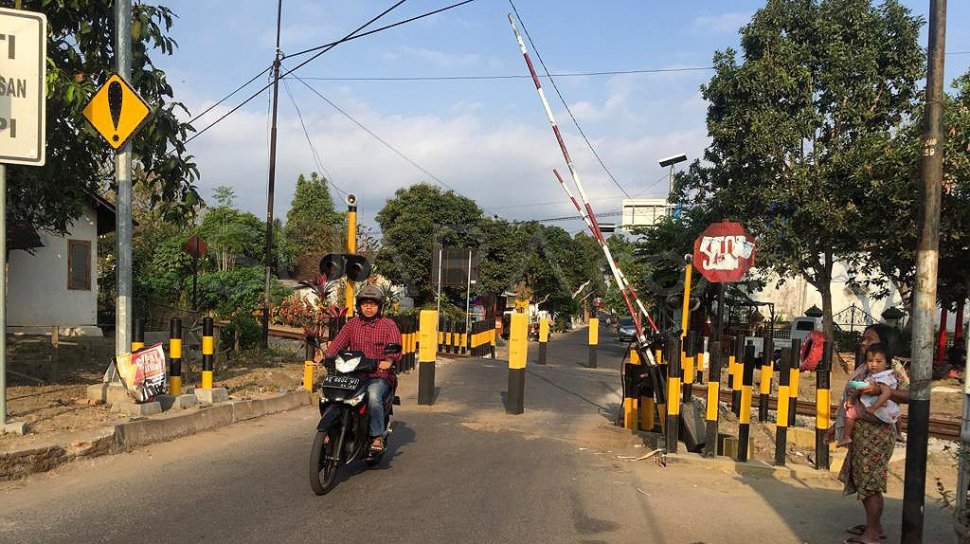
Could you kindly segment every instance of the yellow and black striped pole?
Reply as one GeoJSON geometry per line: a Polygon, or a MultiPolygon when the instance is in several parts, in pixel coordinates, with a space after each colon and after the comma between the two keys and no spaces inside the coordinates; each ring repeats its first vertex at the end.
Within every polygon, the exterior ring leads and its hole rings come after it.
{"type": "Polygon", "coordinates": [[[683,403],[691,402],[692,398],[692,385],[695,380],[695,362],[697,357],[696,342],[697,338],[695,330],[690,330],[682,339],[685,343],[683,355],[683,362],[682,366],[683,370],[683,403]]]}
{"type": "Polygon", "coordinates": [[[832,341],[826,337],[823,350],[823,356],[816,369],[816,390],[817,394],[816,403],[816,457],[818,469],[828,470],[830,466],[829,448],[825,436],[830,427],[831,408],[830,403],[830,382],[832,351],[832,341]]]}
{"type": "Polygon", "coordinates": [[[668,339],[667,360],[668,373],[667,378],[667,399],[668,399],[665,430],[666,436],[666,445],[667,453],[677,453],[679,438],[679,425],[681,390],[681,359],[682,349],[680,336],[668,339]]]}
{"type": "Polygon", "coordinates": [[[624,420],[624,427],[627,429],[636,429],[639,422],[639,412],[638,403],[640,399],[639,385],[640,381],[641,367],[639,356],[634,345],[629,348],[629,364],[625,365],[624,370],[624,404],[623,408],[624,420]]]}
{"type": "Polygon", "coordinates": [[[182,342],[182,324],[181,319],[176,317],[171,319],[170,324],[170,342],[169,347],[170,367],[169,372],[170,394],[174,396],[181,396],[181,378],[182,342]]]}
{"type": "MultiPolygon", "coordinates": [[[[655,415],[657,407],[654,396],[655,393],[654,388],[655,384],[651,381],[648,381],[648,385],[639,400],[640,426],[640,430],[653,431],[656,426],[655,415]]],[[[635,361],[642,365],[643,363],[635,347],[631,353],[631,362],[635,361]]],[[[657,355],[656,362],[659,364],[661,350],[657,350],[657,355]]],[[[659,372],[652,375],[657,376],[659,372]]]]}
{"type": "Polygon", "coordinates": [[[509,373],[506,412],[510,414],[520,414],[524,412],[524,386],[528,344],[528,317],[525,313],[514,312],[511,317],[509,343],[509,373]]]}
{"type": "Polygon", "coordinates": [[[744,346],[744,353],[742,365],[740,413],[739,412],[738,455],[738,461],[747,462],[749,455],[749,446],[753,376],[755,363],[754,360],[754,345],[744,346]]]}
{"type": "MultiPolygon", "coordinates": [[[[661,431],[665,431],[666,427],[667,403],[670,391],[668,390],[666,395],[657,396],[657,410],[661,431]]],[[[655,350],[655,360],[658,366],[661,381],[668,379],[668,368],[667,359],[664,355],[664,350],[660,348],[655,350]]]]}
{"type": "Polygon", "coordinates": [[[793,339],[791,342],[792,355],[790,369],[790,379],[789,392],[790,396],[789,411],[789,426],[795,426],[796,422],[798,400],[799,394],[800,363],[801,339],[793,339]]]}
{"type": "Polygon", "coordinates": [[[741,397],[743,372],[744,366],[743,362],[745,353],[744,338],[740,334],[735,338],[734,349],[734,354],[731,358],[729,363],[731,370],[732,404],[732,411],[736,416],[740,416],[741,397]]]}
{"type": "MultiPolygon", "coordinates": [[[[715,457],[717,453],[718,430],[719,420],[719,400],[721,373],[721,359],[720,342],[716,340],[710,344],[710,361],[708,361],[708,374],[706,408],[705,419],[707,424],[706,429],[706,446],[704,452],[704,457],[715,457]]],[[[723,296],[720,304],[723,305],[723,296]]]]}
{"type": "Polygon", "coordinates": [[[770,334],[764,340],[762,354],[762,364],[760,368],[759,380],[759,422],[768,422],[768,409],[772,378],[774,370],[772,356],[773,347],[770,334]]]}
{"type": "Polygon", "coordinates": [[[438,336],[437,326],[438,322],[438,312],[434,310],[420,310],[420,327],[419,336],[420,340],[419,363],[419,382],[418,405],[432,405],[434,400],[436,351],[438,336]]]}
{"type": "Polygon", "coordinates": [[[307,340],[305,347],[305,355],[303,381],[303,387],[305,391],[311,392],[313,391],[314,377],[314,364],[315,350],[313,344],[307,340]]]}
{"type": "Polygon", "coordinates": [[[539,336],[538,359],[537,363],[540,365],[546,365],[547,353],[547,346],[549,334],[549,319],[544,317],[539,320],[539,336]]]}
{"type": "Polygon", "coordinates": [[[589,345],[588,368],[597,368],[597,353],[599,330],[599,320],[595,316],[589,319],[588,341],[589,345]]]}
{"type": "Polygon", "coordinates": [[[779,384],[777,397],[776,424],[775,466],[784,466],[786,463],[788,419],[788,410],[790,398],[790,374],[789,370],[792,360],[792,351],[786,348],[778,362],[779,384]]]}
{"type": "Polygon", "coordinates": [[[133,333],[131,347],[131,351],[134,353],[144,348],[144,343],[145,321],[142,317],[134,320],[133,327],[133,333]]]}
{"type": "MultiPolygon", "coordinates": [[[[352,255],[356,254],[357,250],[357,211],[356,200],[352,201],[348,200],[347,223],[347,254],[352,255]]],[[[345,304],[347,311],[346,315],[348,319],[353,316],[355,312],[355,294],[354,283],[349,277],[346,278],[345,297],[345,304]]]]}
{"type": "MultiPolygon", "coordinates": [[[[213,389],[214,357],[214,322],[212,317],[205,317],[203,320],[203,331],[201,347],[202,355],[201,389],[213,389]]],[[[312,381],[312,369],[311,371],[311,383],[312,381]]]]}

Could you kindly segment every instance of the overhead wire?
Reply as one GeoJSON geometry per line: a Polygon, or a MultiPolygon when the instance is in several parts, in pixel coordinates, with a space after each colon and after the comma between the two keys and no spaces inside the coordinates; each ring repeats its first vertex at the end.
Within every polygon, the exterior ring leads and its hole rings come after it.
{"type": "MultiPolygon", "coordinates": [[[[321,50],[311,57],[280,76],[281,78],[296,70],[317,58],[339,44],[347,41],[359,32],[405,2],[407,0],[400,0],[376,16],[372,18],[336,42],[323,46],[321,50]]],[[[189,138],[184,143],[188,143],[201,135],[252,100],[271,86],[273,82],[270,82],[241,103],[189,138]]]]}
{"type": "Polygon", "coordinates": [[[550,72],[532,39],[523,20],[519,14],[513,1],[509,0],[511,6],[522,27],[524,33],[549,80],[563,104],[566,111],[589,148],[601,166],[616,186],[629,198],[630,196],[626,189],[622,187],[610,170],[605,164],[578,122],[561,92],[553,77],[550,76],[550,72]]]}
{"type": "Polygon", "coordinates": [[[190,124],[202,117],[210,111],[221,104],[264,74],[268,71],[272,69],[272,64],[265,69],[246,82],[241,85],[236,89],[218,101],[211,105],[202,112],[189,120],[187,124],[190,124]]]}
{"type": "Polygon", "coordinates": [[[302,113],[289,87],[287,80],[283,80],[284,88],[298,116],[302,128],[315,163],[318,169],[326,176],[325,181],[336,190],[342,198],[348,193],[334,182],[334,178],[330,172],[326,169],[318,152],[310,137],[308,129],[302,115],[302,113]]]}
{"type": "MultiPolygon", "coordinates": [[[[532,79],[530,75],[495,75],[493,76],[411,76],[393,77],[389,76],[361,77],[335,76],[331,77],[319,76],[303,76],[303,79],[321,81],[435,81],[490,80],[532,79]]],[[[608,71],[571,72],[554,73],[538,77],[546,79],[554,77],[581,77],[611,75],[622,75],[677,72],[698,71],[710,71],[715,67],[683,67],[681,68],[657,69],[639,69],[608,71]]]]}

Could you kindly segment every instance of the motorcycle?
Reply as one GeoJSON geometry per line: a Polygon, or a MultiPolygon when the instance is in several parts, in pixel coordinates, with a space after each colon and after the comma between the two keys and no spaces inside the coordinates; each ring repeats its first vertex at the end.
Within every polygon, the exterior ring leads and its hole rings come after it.
{"type": "MultiPolygon", "coordinates": [[[[370,419],[365,376],[376,371],[378,367],[378,360],[364,357],[361,351],[345,351],[323,361],[328,372],[321,382],[319,408],[321,416],[312,444],[309,466],[310,485],[316,495],[323,495],[330,491],[334,484],[338,468],[361,458],[369,466],[377,466],[380,462],[385,452],[373,453],[369,447],[372,441],[368,431],[370,419]]],[[[390,421],[394,405],[400,405],[400,400],[392,390],[384,401],[384,440],[392,432],[390,421]]],[[[401,353],[402,345],[395,343],[386,345],[382,353],[389,355],[401,353]]]]}

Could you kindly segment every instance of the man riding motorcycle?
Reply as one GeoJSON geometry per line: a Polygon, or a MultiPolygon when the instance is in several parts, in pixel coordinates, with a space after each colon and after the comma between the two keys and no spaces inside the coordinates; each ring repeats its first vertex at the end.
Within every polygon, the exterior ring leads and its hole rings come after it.
{"type": "Polygon", "coordinates": [[[320,354],[317,359],[318,364],[325,357],[334,357],[340,352],[346,350],[363,352],[364,357],[379,360],[378,370],[366,376],[367,384],[368,409],[370,414],[369,433],[372,440],[370,450],[376,454],[384,450],[384,399],[394,391],[397,383],[396,365],[402,354],[383,354],[384,346],[393,343],[401,344],[401,334],[394,321],[382,316],[384,301],[383,293],[378,287],[369,284],[362,287],[356,297],[357,316],[346,323],[328,347],[325,355],[320,354]]]}

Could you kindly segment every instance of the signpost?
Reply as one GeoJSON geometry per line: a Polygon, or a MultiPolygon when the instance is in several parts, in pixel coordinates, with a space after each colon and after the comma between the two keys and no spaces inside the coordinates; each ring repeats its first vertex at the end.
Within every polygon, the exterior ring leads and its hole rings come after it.
{"type": "MultiPolygon", "coordinates": [[[[719,284],[717,317],[715,322],[714,341],[710,351],[713,357],[708,366],[708,380],[706,445],[705,456],[712,457],[716,455],[718,435],[718,409],[721,363],[720,359],[721,349],[720,343],[722,334],[725,303],[724,298],[724,283],[740,281],[754,263],[755,255],[754,240],[740,223],[722,222],[711,225],[695,240],[692,263],[709,282],[719,284]]],[[[738,457],[745,460],[748,440],[746,425],[739,425],[739,453],[743,448],[745,455],[738,457]]],[[[779,433],[784,431],[779,427],[779,433]]]]}
{"type": "MultiPolygon", "coordinates": [[[[45,14],[9,9],[0,9],[0,58],[2,62],[2,77],[0,81],[0,256],[6,256],[6,164],[42,166],[46,159],[46,102],[46,48],[47,22],[45,14]]],[[[6,266],[0,266],[0,338],[0,432],[11,430],[22,434],[25,428],[23,424],[8,426],[6,404],[6,266]]]]}

